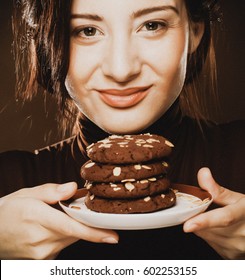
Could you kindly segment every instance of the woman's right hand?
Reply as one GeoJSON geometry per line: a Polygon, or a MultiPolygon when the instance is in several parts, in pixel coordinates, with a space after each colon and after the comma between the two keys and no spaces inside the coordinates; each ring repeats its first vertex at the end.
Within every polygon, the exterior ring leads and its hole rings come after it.
{"type": "Polygon", "coordinates": [[[25,188],[4,197],[0,198],[0,259],[54,259],[62,249],[81,239],[93,242],[114,243],[118,243],[118,235],[114,232],[110,230],[97,229],[86,226],[74,220],[64,213],[50,206],[49,204],[54,204],[61,200],[65,200],[73,196],[77,189],[76,183],[68,183],[63,185],[53,184],[46,184],[41,186],[30,188],[25,188]]]}

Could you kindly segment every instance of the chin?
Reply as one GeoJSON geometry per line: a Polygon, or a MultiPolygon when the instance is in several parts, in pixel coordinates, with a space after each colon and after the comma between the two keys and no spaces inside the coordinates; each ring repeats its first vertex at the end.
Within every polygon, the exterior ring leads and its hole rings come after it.
{"type": "Polygon", "coordinates": [[[129,134],[136,134],[141,132],[139,131],[143,131],[141,129],[131,128],[133,129],[127,128],[122,128],[118,129],[118,128],[113,129],[115,128],[112,128],[108,129],[103,129],[110,134],[124,135],[129,134]]]}
{"type": "Polygon", "coordinates": [[[110,134],[137,134],[139,133],[151,125],[151,123],[144,124],[130,121],[123,121],[125,122],[120,122],[103,125],[100,125],[98,124],[102,129],[110,134]]]}
{"type": "Polygon", "coordinates": [[[136,107],[130,108],[123,110],[108,108],[102,112],[100,111],[95,115],[91,118],[95,124],[105,131],[110,134],[138,134],[150,126],[161,116],[160,111],[159,114],[153,113],[149,106],[144,107],[140,106],[136,107]],[[107,114],[104,113],[106,110],[107,114]]]}

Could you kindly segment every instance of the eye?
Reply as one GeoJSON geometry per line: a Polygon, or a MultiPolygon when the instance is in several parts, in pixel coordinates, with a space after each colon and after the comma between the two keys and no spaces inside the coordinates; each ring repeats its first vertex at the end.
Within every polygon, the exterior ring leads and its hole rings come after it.
{"type": "Polygon", "coordinates": [[[97,33],[97,29],[93,27],[87,27],[85,28],[81,31],[80,32],[87,37],[91,37],[96,35],[97,33]]]}
{"type": "Polygon", "coordinates": [[[92,39],[101,35],[102,35],[102,32],[95,27],[91,26],[86,26],[88,27],[80,27],[76,29],[72,32],[74,36],[82,39],[92,39]]]}
{"type": "Polygon", "coordinates": [[[144,23],[144,24],[140,30],[140,31],[147,32],[155,32],[153,33],[160,31],[161,31],[167,28],[167,26],[168,26],[166,22],[162,21],[151,21],[144,23]]]}
{"type": "Polygon", "coordinates": [[[146,30],[153,31],[157,30],[162,26],[158,23],[160,22],[149,22],[145,24],[145,26],[146,30]]]}

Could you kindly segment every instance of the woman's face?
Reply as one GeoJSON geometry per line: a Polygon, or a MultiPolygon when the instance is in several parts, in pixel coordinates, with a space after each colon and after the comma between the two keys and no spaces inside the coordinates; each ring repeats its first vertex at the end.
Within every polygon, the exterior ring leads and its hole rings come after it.
{"type": "Polygon", "coordinates": [[[185,6],[183,0],[73,0],[71,12],[70,62],[66,82],[67,90],[81,112],[102,129],[111,133],[136,133],[146,128],[162,116],[174,102],[181,92],[185,79],[189,39],[189,26],[185,6]]]}

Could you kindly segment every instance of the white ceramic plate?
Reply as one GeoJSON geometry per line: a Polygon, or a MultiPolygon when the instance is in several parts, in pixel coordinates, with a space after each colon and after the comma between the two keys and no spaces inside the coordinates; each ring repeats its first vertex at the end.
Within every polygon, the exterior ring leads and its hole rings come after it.
{"type": "Polygon", "coordinates": [[[83,223],[89,226],[106,229],[129,230],[150,229],[157,228],[168,227],[184,223],[188,219],[200,213],[205,211],[212,201],[211,195],[207,192],[196,187],[178,184],[174,184],[173,189],[177,190],[176,197],[177,195],[176,205],[170,208],[151,213],[141,214],[113,214],[99,213],[89,210],[84,203],[84,196],[85,194],[82,189],[74,198],[74,200],[67,202],[60,202],[60,205],[67,214],[78,221],[83,223]]]}

